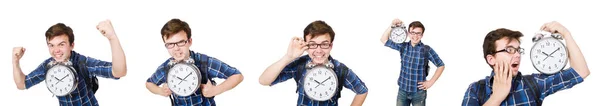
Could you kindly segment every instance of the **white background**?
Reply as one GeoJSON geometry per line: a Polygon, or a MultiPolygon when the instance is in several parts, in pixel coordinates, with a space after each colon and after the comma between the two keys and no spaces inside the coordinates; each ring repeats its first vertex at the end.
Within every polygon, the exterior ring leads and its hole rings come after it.
{"type": "MultiPolygon", "coordinates": [[[[544,102],[545,106],[586,105],[594,105],[599,88],[597,84],[598,54],[597,48],[599,11],[598,3],[587,2],[559,1],[475,1],[375,1],[371,0],[363,2],[339,1],[227,1],[214,2],[182,1],[157,2],[141,1],[73,1],[65,2],[43,1],[0,2],[0,28],[2,39],[0,46],[0,64],[3,70],[0,74],[0,99],[3,105],[58,105],[57,99],[50,94],[43,82],[27,90],[17,90],[12,77],[11,54],[13,46],[24,46],[27,50],[21,61],[21,66],[25,74],[29,73],[46,58],[50,57],[43,33],[52,25],[61,22],[73,28],[75,36],[75,52],[103,60],[111,61],[109,41],[94,28],[96,24],[105,19],[111,19],[126,55],[128,68],[128,75],[119,80],[100,79],[100,89],[96,95],[100,104],[105,106],[144,105],[160,106],[171,105],[168,98],[152,94],[145,87],[146,80],[165,59],[170,58],[160,36],[160,29],[170,18],[180,18],[191,25],[194,42],[191,49],[217,58],[239,69],[246,78],[237,87],[216,97],[217,104],[224,106],[257,105],[278,106],[296,105],[295,81],[291,80],[271,87],[259,85],[258,78],[263,70],[284,55],[289,41],[293,36],[301,37],[303,28],[313,20],[323,20],[332,26],[337,35],[331,52],[332,56],[349,66],[365,82],[370,91],[364,106],[386,106],[395,105],[398,88],[397,82],[400,66],[400,60],[398,52],[384,46],[378,39],[394,18],[399,18],[406,22],[417,20],[422,21],[426,28],[422,41],[432,47],[444,61],[446,68],[442,76],[428,92],[427,104],[432,106],[451,105],[460,105],[468,85],[490,74],[491,70],[485,63],[481,48],[485,34],[492,30],[502,27],[520,31],[525,34],[521,46],[527,49],[522,58],[520,71],[525,74],[536,73],[529,60],[529,50],[532,44],[530,40],[533,34],[543,23],[555,20],[567,27],[582,50],[592,74],[582,83],[568,90],[558,92],[546,98],[544,102]]],[[[350,104],[355,93],[345,88],[339,105],[344,106],[350,104]]]]}

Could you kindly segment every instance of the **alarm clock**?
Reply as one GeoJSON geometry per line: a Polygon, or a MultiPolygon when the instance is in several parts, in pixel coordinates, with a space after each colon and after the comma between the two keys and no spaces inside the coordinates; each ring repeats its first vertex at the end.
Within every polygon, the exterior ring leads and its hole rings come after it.
{"type": "Polygon", "coordinates": [[[318,101],[325,101],[330,99],[337,93],[337,89],[339,85],[338,83],[338,79],[337,75],[334,71],[333,69],[334,65],[330,62],[328,64],[324,64],[320,65],[312,64],[310,63],[306,65],[307,72],[306,73],[303,80],[303,86],[305,95],[309,97],[310,99],[318,101]]]}
{"type": "Polygon", "coordinates": [[[202,77],[199,69],[194,64],[194,63],[193,59],[187,59],[187,60],[176,62],[173,60],[169,63],[169,67],[170,67],[167,73],[167,81],[168,87],[175,95],[182,96],[188,96],[194,94],[198,89],[200,86],[202,77]]]}
{"type": "Polygon", "coordinates": [[[71,93],[72,92],[77,88],[77,72],[73,67],[71,62],[70,61],[64,62],[58,62],[52,61],[47,64],[47,67],[50,67],[46,72],[45,78],[45,82],[48,89],[53,95],[58,96],[64,96],[71,93]]]}
{"type": "Polygon", "coordinates": [[[562,41],[562,35],[556,33],[552,33],[545,31],[540,31],[535,34],[532,40],[534,43],[530,53],[530,59],[535,69],[540,72],[544,74],[553,74],[559,72],[567,65],[568,61],[568,51],[565,45],[562,41]]]}
{"type": "Polygon", "coordinates": [[[405,25],[401,24],[399,25],[395,25],[391,27],[392,29],[390,35],[389,40],[391,40],[396,43],[403,43],[407,38],[408,32],[405,25]]]}

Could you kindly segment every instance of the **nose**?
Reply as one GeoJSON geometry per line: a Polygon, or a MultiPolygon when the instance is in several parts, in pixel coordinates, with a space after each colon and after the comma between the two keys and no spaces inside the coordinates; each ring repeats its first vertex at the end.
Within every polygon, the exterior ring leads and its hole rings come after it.
{"type": "Polygon", "coordinates": [[[520,61],[521,57],[521,53],[518,52],[514,54],[513,57],[515,59],[519,59],[520,61]]]}

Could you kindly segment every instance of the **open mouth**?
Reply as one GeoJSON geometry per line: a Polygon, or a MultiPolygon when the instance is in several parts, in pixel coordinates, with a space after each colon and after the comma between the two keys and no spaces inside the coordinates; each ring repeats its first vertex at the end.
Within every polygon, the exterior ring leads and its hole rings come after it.
{"type": "Polygon", "coordinates": [[[519,65],[519,64],[515,62],[516,63],[511,64],[511,67],[514,68],[518,67],[519,65]]]}

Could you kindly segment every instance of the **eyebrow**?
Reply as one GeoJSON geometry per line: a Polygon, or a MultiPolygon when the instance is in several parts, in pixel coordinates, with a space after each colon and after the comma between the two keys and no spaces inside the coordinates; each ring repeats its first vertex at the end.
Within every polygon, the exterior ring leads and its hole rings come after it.
{"type": "Polygon", "coordinates": [[[167,44],[172,43],[177,43],[185,41],[186,40],[179,40],[181,41],[173,42],[167,42],[167,44]]]}
{"type": "MultiPolygon", "coordinates": [[[[320,43],[329,43],[329,41],[323,41],[320,43]]],[[[314,41],[313,41],[309,41],[309,43],[318,43],[314,41]]]]}
{"type": "MultiPolygon", "coordinates": [[[[66,43],[66,41],[61,41],[63,42],[57,43],[59,44],[66,43]]],[[[52,43],[47,43],[47,45],[50,45],[52,43]]]]}

